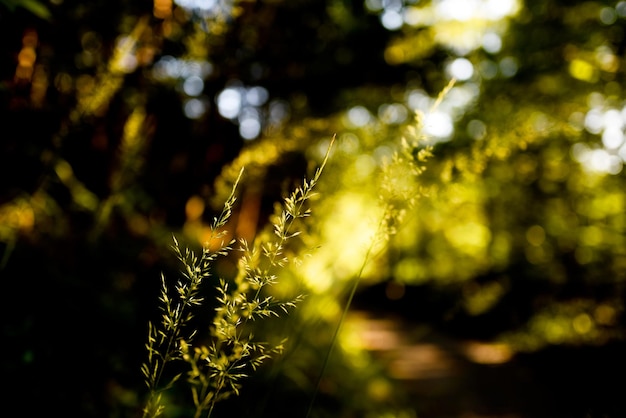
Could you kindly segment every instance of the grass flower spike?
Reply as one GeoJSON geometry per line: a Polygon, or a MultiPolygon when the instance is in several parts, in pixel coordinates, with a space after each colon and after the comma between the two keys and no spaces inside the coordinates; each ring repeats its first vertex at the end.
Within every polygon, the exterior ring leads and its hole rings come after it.
{"type": "MultiPolygon", "coordinates": [[[[164,275],[160,299],[163,318],[159,324],[149,324],[149,335],[147,344],[148,358],[141,368],[151,394],[144,409],[144,417],[156,417],[163,414],[165,407],[162,394],[180,380],[184,373],[192,395],[195,409],[194,417],[211,416],[216,403],[233,395],[238,395],[243,379],[273,356],[282,352],[284,340],[272,343],[255,340],[254,322],[287,314],[303,297],[298,295],[288,300],[279,300],[267,290],[278,283],[281,269],[292,261],[286,250],[288,242],[302,233],[300,222],[311,215],[309,200],[315,195],[314,191],[329,157],[333,138],[323,161],[310,180],[304,179],[302,185],[291,192],[283,201],[271,219],[272,232],[258,235],[252,244],[242,239],[237,243],[240,253],[237,274],[233,279],[220,278],[216,280],[216,303],[206,343],[196,343],[197,336],[202,330],[193,329],[190,322],[198,310],[207,304],[202,295],[202,283],[211,278],[211,268],[217,258],[231,254],[235,241],[226,242],[219,251],[212,252],[206,245],[199,257],[190,250],[182,250],[175,238],[173,248],[183,268],[181,277],[171,293],[164,275]],[[186,365],[182,373],[171,375],[164,370],[173,362],[186,365]]],[[[236,189],[241,177],[241,171],[221,213],[212,223],[212,239],[223,237],[223,228],[230,218],[235,201],[236,189]]]]}

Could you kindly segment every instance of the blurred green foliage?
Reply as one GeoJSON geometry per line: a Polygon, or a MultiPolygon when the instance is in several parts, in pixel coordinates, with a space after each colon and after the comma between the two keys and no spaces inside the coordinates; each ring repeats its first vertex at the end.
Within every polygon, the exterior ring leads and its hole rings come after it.
{"type": "Polygon", "coordinates": [[[50,12],[47,6],[43,3],[39,1],[35,0],[2,0],[0,3],[12,12],[17,8],[20,7],[43,19],[49,19],[51,16],[50,12]]]}
{"type": "MultiPolygon", "coordinates": [[[[320,183],[314,216],[294,253],[313,249],[300,265],[287,271],[275,290],[278,296],[305,290],[309,296],[295,314],[259,328],[259,335],[290,334],[284,356],[251,378],[241,397],[226,401],[216,414],[250,416],[304,416],[346,297],[362,265],[385,205],[379,198],[389,186],[410,189],[416,196],[390,240],[377,246],[364,268],[351,316],[322,380],[314,414],[335,417],[372,416],[441,417],[474,414],[526,416],[623,416],[626,411],[619,397],[626,381],[624,354],[626,231],[624,179],[626,109],[624,98],[626,1],[357,0],[103,1],[5,1],[0,2],[0,120],[0,276],[4,290],[2,368],[8,387],[2,391],[3,407],[34,417],[54,410],[67,415],[121,417],[138,415],[146,396],[139,367],[144,360],[148,321],[158,317],[159,275],[175,276],[178,268],[169,248],[172,234],[198,248],[210,237],[209,225],[229,194],[242,166],[246,167],[235,215],[227,228],[234,238],[252,239],[266,229],[276,201],[320,163],[334,133],[338,140],[320,183]],[[401,318],[399,330],[380,338],[395,342],[393,335],[443,347],[463,361],[455,370],[464,377],[433,380],[395,368],[389,352],[412,353],[408,342],[377,350],[367,342],[368,321],[359,323],[361,310],[371,319],[401,318]],[[391,181],[380,170],[405,138],[418,139],[434,150],[416,184],[402,171],[391,181]],[[492,357],[476,354],[475,347],[491,350],[492,357]]],[[[185,394],[172,393],[169,416],[188,416],[185,394]]],[[[232,277],[236,260],[228,258],[216,266],[216,275],[232,277]]],[[[432,363],[445,364],[440,355],[430,346],[432,363]]],[[[210,311],[199,327],[210,325],[210,311]]]]}

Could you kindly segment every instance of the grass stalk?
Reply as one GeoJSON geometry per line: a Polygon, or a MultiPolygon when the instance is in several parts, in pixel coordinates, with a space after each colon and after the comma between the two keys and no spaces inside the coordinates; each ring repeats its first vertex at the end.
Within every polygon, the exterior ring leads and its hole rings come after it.
{"type": "Polygon", "coordinates": [[[340,333],[359,285],[365,269],[369,261],[374,248],[376,244],[376,236],[379,235],[382,230],[383,222],[382,218],[374,238],[369,244],[358,272],[353,282],[349,292],[348,297],[337,325],[333,334],[329,348],[326,352],[322,367],[315,386],[314,392],[312,396],[307,410],[306,417],[308,418],[312,412],[321,383],[328,367],[329,362],[336,345],[340,333]]]}
{"type": "MultiPolygon", "coordinates": [[[[416,184],[414,179],[422,174],[425,169],[424,163],[432,156],[432,147],[422,147],[421,124],[421,114],[415,113],[415,126],[409,126],[406,135],[401,138],[401,143],[398,150],[394,153],[389,161],[383,163],[379,199],[383,208],[382,214],[375,232],[369,244],[359,269],[351,285],[346,302],[326,353],[305,417],[309,418],[312,412],[320,386],[337,343],[342,328],[367,265],[371,259],[374,249],[380,240],[388,240],[391,236],[396,234],[406,215],[408,210],[412,208],[416,200],[423,192],[416,184]]],[[[446,93],[451,89],[454,84],[455,80],[451,80],[438,97],[431,111],[437,107],[446,93]]]]}
{"type": "MultiPolygon", "coordinates": [[[[149,332],[147,345],[148,359],[141,368],[150,392],[143,414],[144,418],[159,417],[164,410],[162,394],[176,383],[183,373],[166,380],[164,370],[171,362],[180,361],[188,367],[186,382],[190,387],[195,409],[194,418],[211,417],[218,402],[232,395],[238,395],[242,380],[269,358],[282,352],[284,341],[274,344],[256,341],[249,329],[253,321],[286,315],[302,298],[301,294],[288,301],[277,300],[273,295],[265,295],[265,289],[277,283],[280,270],[291,260],[285,252],[287,242],[301,233],[297,223],[312,215],[307,203],[316,194],[314,190],[328,161],[335,138],[333,137],[321,165],[310,180],[304,179],[302,185],[285,198],[271,221],[273,235],[260,234],[251,246],[244,240],[239,241],[240,256],[237,276],[230,281],[219,277],[217,303],[209,332],[210,344],[194,344],[197,329],[187,330],[197,308],[204,306],[204,300],[200,293],[202,283],[210,276],[210,269],[218,256],[227,256],[231,251],[234,240],[213,253],[208,246],[204,246],[200,258],[188,249],[182,251],[175,237],[173,248],[183,267],[182,278],[175,284],[175,292],[170,292],[164,276],[160,277],[162,287],[160,296],[162,319],[160,324],[149,323],[149,332]]],[[[221,232],[231,215],[236,198],[235,192],[242,175],[242,168],[220,215],[214,219],[211,230],[211,240],[222,237],[225,232],[221,232]]]]}
{"type": "MultiPolygon", "coordinates": [[[[146,348],[148,352],[148,360],[142,365],[141,370],[149,390],[149,397],[143,412],[143,418],[153,418],[162,415],[164,408],[162,404],[162,392],[172,387],[175,382],[179,380],[182,374],[175,375],[162,387],[161,383],[165,369],[173,361],[182,360],[181,350],[191,342],[197,331],[193,330],[183,337],[183,330],[194,315],[193,308],[202,305],[204,299],[199,295],[202,282],[210,276],[209,269],[218,256],[226,256],[231,246],[226,246],[215,252],[211,252],[207,244],[203,249],[200,260],[192,251],[187,250],[183,253],[177,239],[173,237],[174,243],[172,247],[178,259],[182,264],[184,268],[182,275],[185,280],[178,280],[175,286],[177,297],[171,297],[164,274],[161,275],[161,293],[159,299],[161,303],[162,318],[160,327],[150,322],[146,348]]],[[[226,225],[232,213],[232,208],[236,200],[235,192],[243,173],[243,168],[234,184],[230,195],[226,201],[219,216],[214,218],[211,230],[211,241],[223,237],[224,233],[219,230],[226,225]]]]}

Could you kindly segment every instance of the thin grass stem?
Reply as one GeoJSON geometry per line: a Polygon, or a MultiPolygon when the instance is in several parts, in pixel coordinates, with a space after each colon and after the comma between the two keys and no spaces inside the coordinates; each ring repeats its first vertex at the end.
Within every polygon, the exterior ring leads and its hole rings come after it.
{"type": "Polygon", "coordinates": [[[326,352],[320,373],[318,377],[314,391],[305,417],[308,418],[312,412],[321,383],[327,369],[332,354],[336,345],[340,333],[359,285],[365,269],[371,257],[371,255],[379,237],[381,232],[385,226],[385,215],[381,219],[376,232],[371,241],[364,256],[364,259],[354,280],[345,305],[341,315],[340,319],[332,337],[330,346],[326,352]]]}

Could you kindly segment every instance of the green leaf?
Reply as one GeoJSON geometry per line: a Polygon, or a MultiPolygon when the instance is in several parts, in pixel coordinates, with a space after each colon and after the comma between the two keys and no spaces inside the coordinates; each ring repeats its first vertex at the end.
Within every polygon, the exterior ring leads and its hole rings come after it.
{"type": "Polygon", "coordinates": [[[0,3],[4,4],[9,10],[9,11],[14,12],[17,7],[21,7],[27,10],[38,17],[46,20],[50,20],[52,16],[50,11],[45,4],[39,1],[35,0],[0,0],[0,3]]]}

